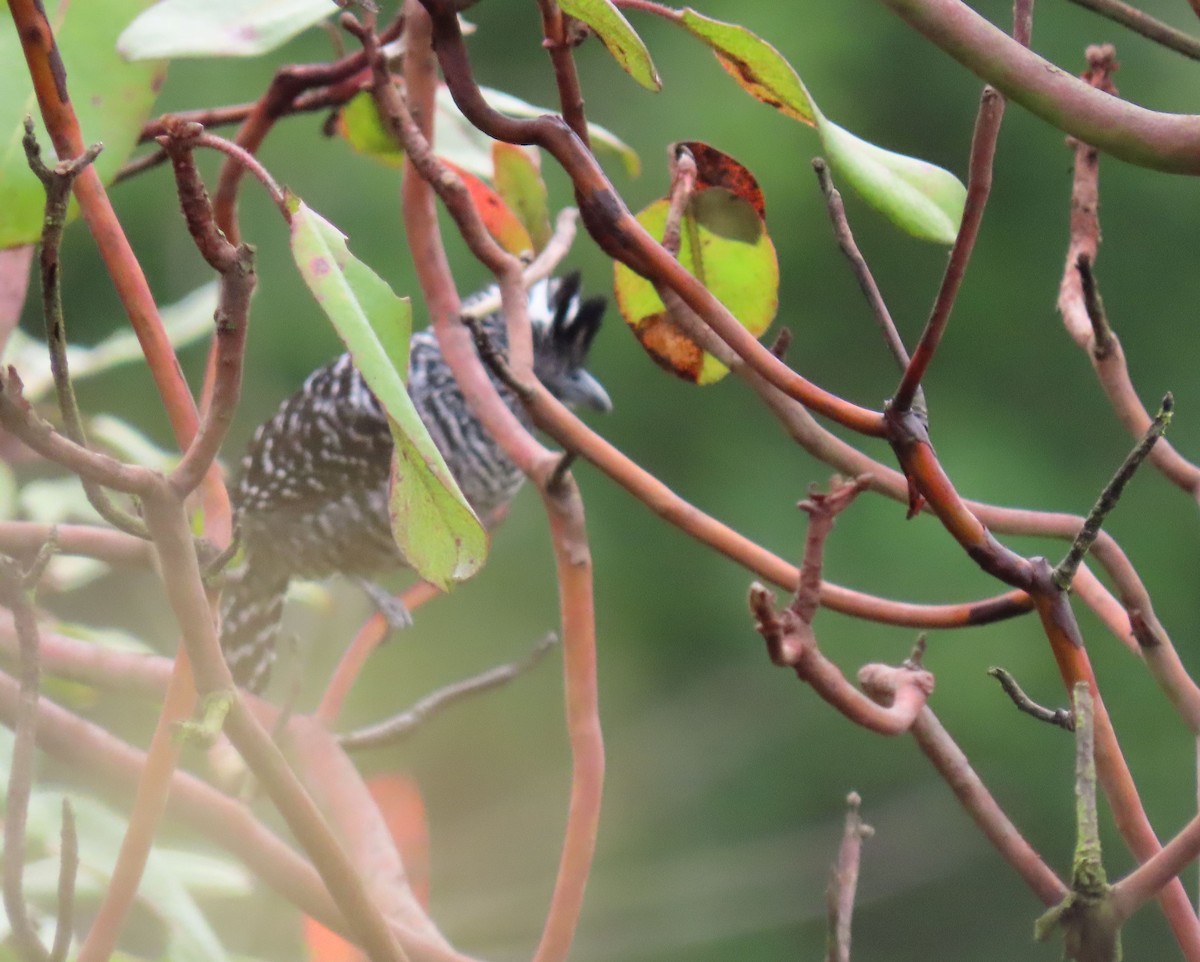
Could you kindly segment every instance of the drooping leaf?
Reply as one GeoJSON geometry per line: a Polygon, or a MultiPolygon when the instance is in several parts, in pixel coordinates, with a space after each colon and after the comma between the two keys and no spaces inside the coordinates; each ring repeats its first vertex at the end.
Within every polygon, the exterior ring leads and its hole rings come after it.
{"type": "Polygon", "coordinates": [[[552,234],[549,212],[547,189],[534,155],[519,146],[494,141],[493,150],[494,184],[499,195],[520,220],[529,234],[536,252],[540,252],[548,242],[552,234]]]}
{"type": "MultiPolygon", "coordinates": [[[[778,308],[779,269],[774,246],[753,206],[722,187],[696,191],[683,215],[678,258],[681,264],[707,287],[753,335],[758,336],[768,327],[778,308]]],[[[695,341],[678,318],[674,318],[652,283],[618,262],[615,267],[615,288],[619,310],[649,354],[660,365],[685,380],[700,384],[714,383],[729,370],[695,341]]],[[[670,203],[665,199],[656,201],[636,216],[639,222],[655,237],[662,238],[667,221],[670,203]]]]}
{"type": "Polygon", "coordinates": [[[955,240],[966,199],[966,189],[954,175],[935,165],[904,155],[887,151],[857,137],[822,116],[818,128],[826,153],[835,173],[894,223],[915,237],[942,244],[952,244],[955,240]]]}
{"type": "Polygon", "coordinates": [[[564,12],[588,25],[622,68],[641,85],[655,92],[661,89],[661,82],[644,42],[614,4],[609,0],[557,0],[558,5],[564,12]]]}
{"type": "MultiPolygon", "coordinates": [[[[105,148],[94,165],[102,181],[109,182],[131,153],[165,76],[165,64],[156,61],[129,65],[114,50],[119,28],[148,5],[152,0],[92,0],[82,3],[46,0],[46,13],[53,28],[85,143],[103,142],[105,148]]],[[[56,162],[40,117],[17,31],[10,26],[0,31],[0,213],[0,249],[36,241],[41,235],[45,195],[41,183],[29,170],[22,145],[24,117],[34,116],[46,163],[56,162]]]]}
{"type": "Polygon", "coordinates": [[[461,178],[489,234],[509,253],[519,255],[533,250],[533,243],[527,230],[516,214],[505,202],[498,193],[476,176],[447,161],[443,161],[461,178]]]}
{"type": "Polygon", "coordinates": [[[743,27],[704,16],[686,7],[681,16],[682,25],[711,48],[721,64],[738,83],[755,98],[806,124],[816,125],[817,111],[804,85],[791,65],[775,47],[743,27]]]}
{"type": "Polygon", "coordinates": [[[765,220],[765,198],[756,178],[748,169],[729,155],[705,143],[697,141],[688,141],[673,145],[673,152],[685,147],[696,162],[697,176],[696,189],[701,190],[713,187],[723,187],[752,206],[759,217],[765,220]]]}
{"type": "Polygon", "coordinates": [[[305,29],[337,12],[338,6],[331,0],[162,0],[130,22],[117,41],[118,51],[128,59],[204,57],[244,57],[261,55],[277,48],[305,29]]]}
{"type": "Polygon", "coordinates": [[[721,64],[751,96],[816,129],[835,172],[892,222],[919,239],[947,244],[954,241],[965,201],[965,188],[953,174],[929,163],[881,149],[853,135],[824,117],[791,64],[771,45],[741,26],[707,18],[686,7],[681,14],[680,23],[713,50],[721,64]]]}
{"type": "Polygon", "coordinates": [[[291,247],[300,273],[349,350],[356,366],[388,414],[395,446],[389,507],[394,535],[406,559],[421,576],[443,589],[474,574],[485,560],[488,542],[486,533],[463,496],[414,407],[405,387],[411,320],[409,301],[396,296],[385,282],[349,253],[344,235],[300,201],[292,197],[291,247]]]}

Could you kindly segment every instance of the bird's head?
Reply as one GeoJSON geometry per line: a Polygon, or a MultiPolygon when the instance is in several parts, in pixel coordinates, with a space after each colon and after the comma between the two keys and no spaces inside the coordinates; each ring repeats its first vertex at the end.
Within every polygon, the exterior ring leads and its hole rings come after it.
{"type": "Polygon", "coordinates": [[[552,394],[570,407],[582,406],[603,412],[612,410],[612,402],[604,388],[584,367],[590,347],[600,327],[606,307],[604,297],[581,298],[579,273],[571,274],[538,282],[529,289],[529,312],[533,336],[534,369],[538,378],[552,394]]]}

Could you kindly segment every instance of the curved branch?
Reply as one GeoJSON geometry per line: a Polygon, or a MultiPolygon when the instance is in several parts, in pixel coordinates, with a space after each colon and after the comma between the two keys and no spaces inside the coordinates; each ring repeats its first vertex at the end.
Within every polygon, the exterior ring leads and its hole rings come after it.
{"type": "Polygon", "coordinates": [[[1053,126],[1120,159],[1136,165],[1172,173],[1200,174],[1200,116],[1162,113],[1150,110],[1098,91],[1024,47],[959,0],[882,0],[894,13],[961,64],[1013,100],[1053,126]]]}

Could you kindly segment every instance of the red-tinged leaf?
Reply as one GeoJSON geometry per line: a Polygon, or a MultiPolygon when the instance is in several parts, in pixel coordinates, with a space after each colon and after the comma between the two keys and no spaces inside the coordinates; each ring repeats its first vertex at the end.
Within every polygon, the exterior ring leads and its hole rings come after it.
{"type": "Polygon", "coordinates": [[[305,916],[303,920],[303,939],[308,951],[309,962],[369,962],[368,958],[359,948],[311,917],[305,916]]]}
{"type": "Polygon", "coordinates": [[[528,230],[514,212],[494,190],[479,178],[448,161],[442,161],[461,177],[489,234],[509,253],[517,255],[535,249],[528,230]]]}
{"type": "MultiPolygon", "coordinates": [[[[681,264],[708,288],[753,335],[758,336],[768,327],[778,307],[779,268],[773,245],[754,206],[722,187],[711,187],[694,193],[682,219],[678,257],[681,264]]],[[[685,380],[699,384],[713,383],[727,374],[727,367],[703,350],[672,315],[652,283],[618,262],[615,267],[615,289],[618,307],[636,336],[656,363],[685,380]]],[[[636,216],[639,222],[654,236],[663,237],[670,205],[664,198],[652,204],[636,216]]]]}
{"type": "Polygon", "coordinates": [[[495,188],[498,194],[521,221],[532,240],[535,250],[541,252],[552,236],[547,190],[535,155],[525,148],[496,140],[492,147],[495,188]]]}
{"type": "Polygon", "coordinates": [[[765,220],[765,197],[754,175],[734,158],[700,141],[678,142],[672,149],[687,148],[696,162],[697,173],[696,190],[716,187],[724,188],[751,205],[760,217],[765,220]]]}

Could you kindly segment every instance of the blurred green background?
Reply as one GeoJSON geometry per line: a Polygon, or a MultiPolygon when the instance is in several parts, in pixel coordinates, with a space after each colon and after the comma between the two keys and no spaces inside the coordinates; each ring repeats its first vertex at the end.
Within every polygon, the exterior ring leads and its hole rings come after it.
{"type": "MultiPolygon", "coordinates": [[[[857,730],[766,657],[745,610],[749,574],[670,528],[587,465],[579,465],[596,570],[603,717],[609,755],[604,821],[574,960],[783,960],[822,956],[824,891],[847,791],[862,793],[864,818],[878,830],[865,847],[852,955],[861,961],[1058,959],[1061,947],[1031,943],[1038,903],[984,842],[909,739],[885,739],[857,730]]],[[[965,496],[1016,506],[1085,512],[1130,445],[1053,309],[1066,245],[1071,158],[1060,134],[1012,107],[1002,132],[990,211],[947,337],[926,382],[933,437],[945,466],[965,496]]],[[[638,149],[646,169],[637,181],[609,165],[615,184],[635,210],[664,193],[667,143],[698,138],[733,154],[758,175],[782,269],[780,325],[795,335],[789,359],[806,376],[854,401],[878,408],[897,377],[832,238],[809,163],[818,147],[813,132],[747,98],[699,45],[660,21],[636,17],[665,85],[653,96],[624,76],[595,41],[577,51],[589,115],[638,149]]],[[[410,771],[426,794],[433,832],[433,914],[461,949],[493,961],[526,958],[536,943],[557,864],[570,776],[557,654],[510,687],[452,710],[402,746],[363,757],[365,769],[410,771]]],[[[805,527],[794,503],[831,472],[791,444],[750,393],[734,379],[700,390],[661,374],[612,312],[592,364],[617,404],[596,429],[685,497],[780,554],[798,558],[805,527]]],[[[748,25],[791,59],[826,114],[867,140],[934,161],[962,175],[981,84],[875,3],[702,2],[700,12],[748,25]]],[[[1170,438],[1186,454],[1200,456],[1195,223],[1200,186],[1105,160],[1102,173],[1104,244],[1098,266],[1104,299],[1148,408],[1170,388],[1179,402],[1170,438]]],[[[931,635],[926,662],[939,681],[932,704],[1011,816],[1058,871],[1067,872],[1074,839],[1070,737],[1015,713],[985,669],[1006,666],[1037,700],[1060,705],[1065,697],[1037,623],[1027,618],[988,628],[931,635]]],[[[415,627],[379,652],[349,707],[347,723],[385,717],[434,687],[521,654],[558,621],[547,526],[535,497],[525,493],[495,540],[489,565],[475,581],[419,611],[415,627]]],[[[252,428],[339,346],[292,268],[281,220],[252,184],[243,192],[242,229],[260,253],[243,404],[223,457],[232,466],[252,428]]],[[[317,115],[282,122],[260,154],[273,174],[349,235],[352,248],[402,292],[417,293],[399,221],[397,176],[323,137],[317,115]]],[[[827,553],[829,579],[889,597],[934,603],[972,599],[998,591],[929,517],[906,523],[902,505],[865,495],[840,521],[827,553]]],[[[1195,810],[1195,747],[1140,665],[1084,611],[1080,618],[1111,711],[1154,824],[1168,835],[1195,810]]],[[[1144,470],[1107,525],[1139,568],[1187,667],[1198,670],[1197,513],[1188,497],[1144,470]]],[[[1195,111],[1196,66],[1060,0],[1037,9],[1034,48],[1076,73],[1088,42],[1117,42],[1122,95],[1162,110],[1195,111]]],[[[114,190],[114,200],[161,303],[175,300],[208,277],[176,210],[162,167],[114,190]]],[[[532,2],[493,0],[470,9],[479,32],[469,41],[479,80],[544,105],[555,97],[532,2]]],[[[855,232],[907,341],[915,341],[931,304],[947,252],[904,237],[855,198],[846,196],[855,232]]],[[[269,59],[174,63],[159,105],[163,111],[253,100],[280,63],[327,58],[329,38],[312,30],[269,59]]],[[[113,577],[52,607],[69,617],[130,628],[167,649],[175,632],[151,578],[113,577]]],[[[124,323],[86,232],[78,224],[67,235],[65,301],[74,338],[90,343],[124,323]]],[[[310,651],[307,705],[369,607],[358,591],[338,589],[326,609],[299,611],[293,625],[310,651]]],[[[915,633],[822,614],[816,623],[822,649],[852,677],[866,661],[902,661],[915,633]]],[[[147,374],[125,371],[82,387],[84,410],[122,414],[169,443],[147,374]]],[[[292,916],[266,893],[254,912],[236,911],[229,943],[273,957],[291,956],[292,916]]],[[[1156,908],[1129,923],[1125,950],[1134,958],[1177,957],[1156,908]]],[[[611,265],[586,237],[569,258],[592,291],[611,286],[611,265]]],[[[462,293],[485,283],[485,273],[453,238],[450,249],[462,293]]],[[[1153,0],[1148,11],[1195,30],[1184,3],[1153,0]]],[[[1119,876],[1131,863],[1106,822],[1108,869],[1119,876]]],[[[1016,549],[1057,559],[1065,545],[1005,538],[1016,549]]],[[[980,12],[1006,25],[1009,4],[985,0],[980,12]]],[[[185,354],[188,375],[199,384],[203,348],[185,354]]],[[[570,202],[564,177],[549,171],[553,199],[570,202]]],[[[134,738],[147,713],[117,723],[134,738]]],[[[886,446],[871,441],[866,449],[891,464],[886,446]]]]}

